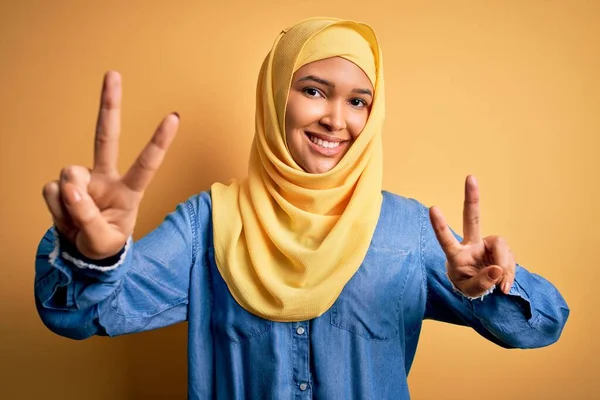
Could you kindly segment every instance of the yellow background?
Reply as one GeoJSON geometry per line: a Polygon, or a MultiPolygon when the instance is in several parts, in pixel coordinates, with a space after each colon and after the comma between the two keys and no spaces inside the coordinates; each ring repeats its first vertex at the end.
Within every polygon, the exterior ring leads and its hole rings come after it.
{"type": "Polygon", "coordinates": [[[44,183],[57,178],[61,168],[69,164],[90,165],[101,78],[106,69],[116,69],[123,74],[124,94],[120,166],[126,169],[166,113],[178,110],[182,119],[180,132],[143,202],[136,234],[138,238],[156,226],[177,203],[215,182],[243,176],[253,132],[255,83],[260,64],[279,30],[307,16],[325,15],[362,20],[373,25],[381,40],[385,59],[388,115],[385,132],[385,189],[441,207],[452,226],[460,231],[464,176],[474,173],[481,186],[483,233],[505,235],[520,263],[557,284],[573,311],[560,342],[550,347],[528,351],[500,349],[467,329],[426,321],[409,384],[414,399],[592,399],[599,395],[598,288],[600,129],[600,1],[417,1],[282,0],[163,2],[3,1],[0,7],[0,177],[1,181],[0,280],[0,399],[184,399],[186,392],[186,324],[116,339],[96,338],[80,342],[58,337],[44,327],[35,312],[33,296],[34,256],[38,241],[51,222],[40,192],[44,183]]]}

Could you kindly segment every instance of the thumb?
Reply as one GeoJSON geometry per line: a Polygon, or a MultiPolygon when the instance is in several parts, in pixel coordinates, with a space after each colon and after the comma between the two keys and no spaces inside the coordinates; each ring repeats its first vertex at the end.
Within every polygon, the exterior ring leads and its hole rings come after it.
{"type": "Polygon", "coordinates": [[[486,278],[489,282],[490,283],[497,283],[497,282],[502,276],[504,272],[502,268],[498,266],[492,265],[482,270],[482,273],[485,273],[486,278]]]}
{"type": "Polygon", "coordinates": [[[74,223],[81,229],[92,222],[100,216],[100,213],[98,208],[92,199],[87,193],[83,192],[81,187],[79,187],[72,183],[66,182],[61,182],[60,185],[61,186],[60,191],[65,208],[74,223]]]}
{"type": "Polygon", "coordinates": [[[464,292],[468,295],[474,297],[479,296],[487,291],[491,288],[496,285],[503,275],[503,269],[498,266],[493,265],[483,269],[476,275],[467,281],[466,280],[465,285],[464,292]]]}
{"type": "Polygon", "coordinates": [[[107,222],[102,215],[97,205],[88,193],[83,191],[81,187],[69,182],[61,182],[61,193],[63,202],[66,210],[73,222],[80,230],[81,236],[78,235],[76,246],[81,253],[89,257],[94,258],[98,252],[102,252],[101,245],[97,242],[102,242],[101,238],[107,238],[109,235],[110,228],[107,222]]]}

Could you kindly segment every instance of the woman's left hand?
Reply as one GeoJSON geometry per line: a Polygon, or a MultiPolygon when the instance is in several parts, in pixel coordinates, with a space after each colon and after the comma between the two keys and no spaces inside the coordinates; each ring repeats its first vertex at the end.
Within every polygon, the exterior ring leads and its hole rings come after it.
{"type": "Polygon", "coordinates": [[[470,297],[479,297],[495,285],[508,295],[514,281],[516,265],[514,257],[508,245],[504,239],[498,236],[480,237],[479,191],[476,180],[473,176],[467,176],[465,184],[465,197],[463,213],[463,242],[458,241],[448,226],[440,210],[435,207],[430,208],[430,218],[437,238],[447,258],[446,266],[448,275],[455,286],[464,294],[470,297]]]}

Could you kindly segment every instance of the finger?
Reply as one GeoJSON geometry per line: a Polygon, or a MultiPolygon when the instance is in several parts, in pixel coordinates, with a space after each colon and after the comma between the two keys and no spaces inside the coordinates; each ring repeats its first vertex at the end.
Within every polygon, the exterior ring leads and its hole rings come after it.
{"type": "Polygon", "coordinates": [[[446,222],[444,217],[441,212],[437,207],[431,207],[429,211],[430,218],[436,237],[442,248],[447,258],[452,258],[460,251],[461,247],[460,243],[453,234],[446,222]]]}
{"type": "MultiPolygon", "coordinates": [[[[60,187],[60,183],[69,183],[75,185],[78,189],[79,193],[88,193],[88,186],[91,179],[90,170],[82,166],[69,166],[62,169],[60,174],[59,189],[60,187]]],[[[66,203],[61,196],[61,207],[66,218],[65,223],[69,223],[72,228],[75,224],[66,207],[66,203]]],[[[62,232],[66,234],[66,231],[62,232]]]]}
{"type": "Polygon", "coordinates": [[[513,272],[509,274],[505,274],[502,280],[499,284],[503,293],[508,294],[509,294],[512,287],[514,283],[515,277],[515,275],[516,263],[513,263],[512,271],[513,272]]]}
{"type": "Polygon", "coordinates": [[[120,131],[121,107],[121,98],[122,94],[121,79],[120,75],[114,71],[110,71],[105,74],[102,88],[100,109],[98,117],[95,137],[94,156],[94,170],[105,173],[115,173],[117,170],[118,148],[118,142],[120,131]]]}
{"type": "Polygon", "coordinates": [[[468,296],[475,297],[480,296],[496,285],[503,275],[503,271],[501,267],[493,265],[483,269],[476,275],[471,278],[460,283],[459,289],[468,296]]]}
{"type": "Polygon", "coordinates": [[[91,173],[89,169],[82,166],[69,166],[62,169],[60,177],[61,181],[71,183],[77,186],[82,192],[86,192],[91,179],[91,173]]]}
{"type": "Polygon", "coordinates": [[[46,184],[43,189],[43,196],[47,205],[48,209],[52,216],[54,224],[59,231],[66,234],[67,223],[65,220],[65,214],[61,200],[60,196],[59,181],[53,181],[46,184]]]}
{"type": "Polygon", "coordinates": [[[61,199],[65,205],[65,209],[72,221],[87,238],[100,237],[109,229],[108,224],[102,216],[97,206],[89,195],[81,190],[78,186],[70,182],[65,182],[61,181],[60,186],[61,199]]]}
{"type": "Polygon", "coordinates": [[[504,282],[502,287],[505,294],[509,294],[512,287],[516,278],[516,261],[512,252],[512,250],[510,254],[511,257],[510,266],[509,268],[510,274],[505,274],[505,282],[504,282]]]}
{"type": "Polygon", "coordinates": [[[134,163],[123,178],[123,182],[132,190],[140,192],[145,190],[164,159],[166,153],[176,134],[179,123],[179,117],[177,113],[172,113],[165,118],[158,127],[150,141],[139,155],[134,163]]]}
{"type": "Polygon", "coordinates": [[[492,258],[491,262],[504,268],[509,267],[511,260],[511,254],[510,249],[507,242],[501,237],[497,236],[489,236],[485,238],[484,237],[483,241],[486,251],[491,254],[492,258]]]}
{"type": "Polygon", "coordinates": [[[479,191],[477,182],[474,176],[470,175],[466,178],[465,185],[465,196],[463,212],[463,229],[464,241],[472,243],[480,241],[480,223],[479,200],[479,191]]]}
{"type": "Polygon", "coordinates": [[[491,253],[492,259],[492,263],[501,267],[503,271],[503,275],[501,279],[498,283],[502,291],[507,294],[510,290],[515,274],[515,262],[507,242],[501,237],[495,236],[491,236],[483,239],[487,252],[491,253]]]}

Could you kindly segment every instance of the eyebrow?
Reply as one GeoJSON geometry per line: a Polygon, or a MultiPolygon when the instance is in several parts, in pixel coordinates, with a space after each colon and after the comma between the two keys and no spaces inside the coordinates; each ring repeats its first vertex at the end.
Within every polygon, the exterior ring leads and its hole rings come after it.
{"type": "MultiPolygon", "coordinates": [[[[305,81],[313,81],[329,87],[333,89],[334,87],[335,89],[335,84],[327,80],[318,77],[313,75],[309,75],[299,79],[298,82],[305,81]]],[[[372,91],[370,89],[360,88],[356,88],[352,90],[352,93],[355,93],[367,95],[373,97],[372,91]]]]}

